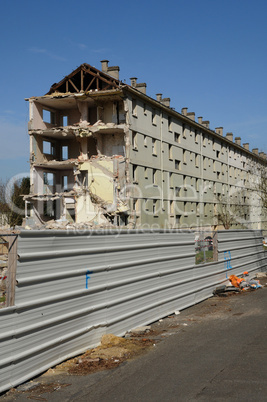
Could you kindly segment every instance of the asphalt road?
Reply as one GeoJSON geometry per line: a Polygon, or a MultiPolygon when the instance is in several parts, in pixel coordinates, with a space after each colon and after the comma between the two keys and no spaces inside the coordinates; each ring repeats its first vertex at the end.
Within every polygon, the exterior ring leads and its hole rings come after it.
{"type": "Polygon", "coordinates": [[[57,382],[70,385],[54,391],[37,396],[24,392],[15,391],[1,397],[0,401],[29,401],[29,399],[53,401],[92,401],[96,402],[131,401],[267,401],[267,356],[266,352],[267,316],[267,287],[253,292],[232,296],[227,298],[215,297],[183,311],[180,315],[168,318],[160,322],[153,324],[152,328],[158,331],[160,340],[152,350],[140,357],[125,363],[115,369],[83,376],[60,375],[53,377],[42,376],[34,380],[40,382],[57,382]]]}

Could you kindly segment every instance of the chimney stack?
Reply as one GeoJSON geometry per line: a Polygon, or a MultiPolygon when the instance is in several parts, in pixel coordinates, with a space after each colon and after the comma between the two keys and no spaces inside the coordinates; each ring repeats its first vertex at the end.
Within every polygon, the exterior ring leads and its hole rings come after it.
{"type": "Polygon", "coordinates": [[[233,142],[233,133],[230,133],[230,132],[226,134],[226,138],[231,141],[233,142]]]}
{"type": "Polygon", "coordinates": [[[131,79],[130,77],[131,82],[131,86],[135,88],[137,84],[136,85],[137,81],[137,78],[136,77],[132,77],[131,79]]]}
{"type": "Polygon", "coordinates": [[[108,66],[109,60],[103,60],[101,61],[102,67],[102,72],[107,73],[108,71],[108,66]]]}
{"type": "Polygon", "coordinates": [[[195,112],[188,112],[187,114],[187,118],[188,116],[191,120],[195,121],[195,112]]]}
{"type": "Polygon", "coordinates": [[[113,67],[108,67],[107,70],[108,74],[112,76],[114,78],[118,80],[119,80],[119,73],[120,69],[119,66],[111,66],[113,67]]]}
{"type": "Polygon", "coordinates": [[[241,137],[235,137],[235,142],[236,144],[241,146],[241,137]]]}
{"type": "Polygon", "coordinates": [[[161,102],[162,98],[162,94],[161,93],[158,93],[157,95],[156,93],[156,97],[157,101],[161,102]]]}
{"type": "Polygon", "coordinates": [[[258,155],[258,148],[254,148],[253,150],[252,148],[252,153],[255,153],[253,154],[258,155]]]}
{"type": "Polygon", "coordinates": [[[137,89],[144,94],[146,94],[146,90],[147,84],[145,83],[137,83],[136,85],[136,89],[137,89]]]}
{"type": "Polygon", "coordinates": [[[181,111],[182,115],[187,116],[187,112],[188,108],[186,107],[182,108],[181,111]]]}
{"type": "Polygon", "coordinates": [[[266,154],[264,152],[260,152],[259,155],[261,158],[265,159],[266,158],[266,154]]]}
{"type": "Polygon", "coordinates": [[[202,121],[203,117],[201,116],[199,117],[198,118],[198,123],[201,124],[202,124],[202,121]]]}
{"type": "Polygon", "coordinates": [[[220,135],[223,136],[223,127],[217,127],[216,129],[215,127],[215,132],[220,135]]]}
{"type": "Polygon", "coordinates": [[[170,98],[163,98],[161,101],[161,103],[167,107],[170,107],[170,98]]]}
{"type": "Polygon", "coordinates": [[[207,119],[207,121],[202,121],[202,125],[203,125],[207,128],[209,128],[210,123],[207,119]]]}
{"type": "Polygon", "coordinates": [[[249,143],[244,143],[243,146],[246,150],[249,150],[249,143]]]}

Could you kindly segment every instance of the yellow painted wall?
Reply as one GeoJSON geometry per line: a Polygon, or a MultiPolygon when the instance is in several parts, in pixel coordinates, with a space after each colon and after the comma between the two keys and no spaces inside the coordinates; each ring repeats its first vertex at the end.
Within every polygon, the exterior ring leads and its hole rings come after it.
{"type": "Polygon", "coordinates": [[[113,172],[113,160],[96,160],[92,162],[92,163],[88,161],[83,163],[80,168],[81,171],[88,170],[88,186],[92,193],[100,197],[108,203],[112,204],[114,200],[114,195],[113,172]]]}

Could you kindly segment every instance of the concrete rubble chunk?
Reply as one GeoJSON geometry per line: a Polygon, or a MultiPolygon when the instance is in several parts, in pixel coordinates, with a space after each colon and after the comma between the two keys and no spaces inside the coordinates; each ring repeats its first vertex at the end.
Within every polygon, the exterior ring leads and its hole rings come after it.
{"type": "Polygon", "coordinates": [[[138,327],[134,329],[133,329],[129,332],[136,334],[140,334],[150,331],[151,327],[152,326],[142,326],[138,327]]]}

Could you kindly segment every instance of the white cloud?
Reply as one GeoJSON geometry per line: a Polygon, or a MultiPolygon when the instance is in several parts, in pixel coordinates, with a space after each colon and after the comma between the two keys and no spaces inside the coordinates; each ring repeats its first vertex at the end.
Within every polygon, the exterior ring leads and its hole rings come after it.
{"type": "Polygon", "coordinates": [[[29,48],[28,50],[33,53],[37,53],[45,55],[53,59],[61,61],[66,61],[66,59],[56,54],[52,53],[47,50],[42,48],[32,47],[33,48],[29,48]]]}
{"type": "Polygon", "coordinates": [[[29,137],[27,133],[27,128],[24,122],[19,123],[15,123],[7,121],[4,118],[0,117],[0,159],[3,160],[13,159],[21,157],[29,158],[29,137]]]}
{"type": "Polygon", "coordinates": [[[78,47],[82,50],[87,49],[87,46],[86,45],[82,43],[78,43],[78,47]]]}
{"type": "Polygon", "coordinates": [[[110,51],[110,49],[106,48],[101,48],[97,49],[91,49],[92,52],[97,53],[106,53],[110,51]]]}

